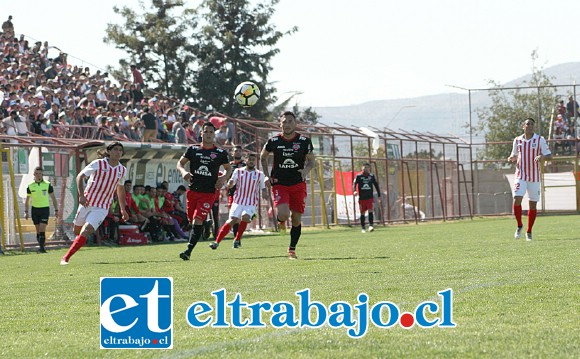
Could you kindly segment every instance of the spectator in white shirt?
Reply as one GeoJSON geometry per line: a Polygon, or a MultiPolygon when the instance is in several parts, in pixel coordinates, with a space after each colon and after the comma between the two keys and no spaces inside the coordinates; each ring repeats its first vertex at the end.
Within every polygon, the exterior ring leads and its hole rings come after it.
{"type": "Polygon", "coordinates": [[[228,144],[228,129],[226,124],[223,124],[215,134],[215,141],[218,146],[222,146],[228,144]]]}

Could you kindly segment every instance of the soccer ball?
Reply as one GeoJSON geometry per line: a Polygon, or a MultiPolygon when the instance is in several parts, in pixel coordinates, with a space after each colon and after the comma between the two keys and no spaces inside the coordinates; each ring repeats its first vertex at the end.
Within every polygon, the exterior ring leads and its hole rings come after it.
{"type": "Polygon", "coordinates": [[[236,87],[234,95],[235,100],[243,107],[250,107],[256,104],[260,97],[260,90],[258,86],[252,82],[246,81],[241,83],[236,87]]]}

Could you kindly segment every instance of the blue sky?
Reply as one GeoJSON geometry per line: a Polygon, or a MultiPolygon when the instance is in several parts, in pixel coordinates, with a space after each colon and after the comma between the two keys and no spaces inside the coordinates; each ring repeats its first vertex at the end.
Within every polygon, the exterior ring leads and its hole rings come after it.
{"type": "MultiPolygon", "coordinates": [[[[419,0],[396,1],[388,0],[280,0],[273,19],[279,30],[286,30],[295,25],[299,27],[298,32],[281,40],[277,45],[281,51],[274,59],[270,80],[275,82],[279,94],[300,90],[299,103],[304,106],[337,106],[357,104],[375,100],[403,98],[459,91],[446,86],[448,84],[469,88],[487,87],[487,80],[506,82],[531,72],[531,52],[536,49],[539,54],[538,65],[546,67],[580,60],[580,35],[571,24],[578,21],[580,2],[569,0],[538,1],[508,0],[441,0],[437,1],[419,0]]],[[[45,2],[13,2],[2,13],[12,15],[17,34],[23,33],[31,38],[48,41],[71,55],[73,63],[85,62],[100,67],[116,62],[124,53],[102,43],[107,22],[122,23],[112,10],[113,5],[138,8],[138,2],[126,0],[102,0],[92,4],[69,0],[45,2]]],[[[571,75],[570,81],[580,80],[571,75]]],[[[194,6],[198,1],[188,0],[194,6]]]]}

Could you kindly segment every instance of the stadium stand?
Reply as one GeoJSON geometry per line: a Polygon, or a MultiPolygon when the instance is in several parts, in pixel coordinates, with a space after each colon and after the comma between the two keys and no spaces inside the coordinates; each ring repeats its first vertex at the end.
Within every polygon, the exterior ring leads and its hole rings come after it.
{"type": "Polygon", "coordinates": [[[197,143],[193,129],[196,122],[201,119],[208,119],[209,115],[185,105],[178,100],[166,97],[148,89],[143,92],[140,84],[131,79],[117,85],[106,72],[99,70],[93,72],[89,67],[73,66],[68,63],[68,55],[46,42],[30,40],[26,35],[15,36],[13,24],[10,22],[10,35],[5,30],[0,37],[0,134],[20,136],[40,136],[60,138],[103,140],[142,141],[144,126],[141,120],[144,108],[148,107],[155,116],[158,124],[158,133],[156,142],[171,142],[184,141],[183,131],[178,137],[175,132],[182,131],[186,123],[186,139],[188,143],[197,143]],[[172,126],[179,121],[183,126],[172,126]],[[10,115],[14,110],[17,116],[10,115]]]}

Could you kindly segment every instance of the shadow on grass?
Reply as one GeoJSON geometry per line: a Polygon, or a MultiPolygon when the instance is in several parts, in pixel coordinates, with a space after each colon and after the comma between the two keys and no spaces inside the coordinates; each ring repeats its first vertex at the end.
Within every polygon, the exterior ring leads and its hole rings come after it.
{"type": "Polygon", "coordinates": [[[334,260],[341,260],[339,261],[346,260],[361,260],[359,259],[370,260],[389,259],[389,257],[385,256],[377,256],[375,257],[331,257],[311,258],[305,258],[302,260],[320,261],[324,261],[329,260],[333,261],[334,260]]]}
{"type": "MultiPolygon", "coordinates": [[[[354,260],[359,260],[363,259],[366,260],[370,260],[389,259],[389,257],[383,256],[377,257],[331,257],[309,258],[298,258],[298,261],[333,261],[354,260]]],[[[282,255],[275,255],[273,256],[267,256],[241,257],[233,258],[229,257],[225,258],[219,258],[222,260],[248,260],[265,259],[284,258],[288,257],[286,255],[280,256],[282,255]]]]}
{"type": "Polygon", "coordinates": [[[121,261],[101,262],[93,262],[93,264],[100,265],[110,265],[131,264],[141,264],[162,263],[168,263],[180,261],[180,262],[184,261],[178,258],[175,260],[158,260],[154,261],[150,260],[127,261],[121,261]]]}
{"type": "Polygon", "coordinates": [[[274,255],[272,256],[264,256],[244,257],[227,257],[219,258],[219,260],[248,260],[265,259],[284,258],[286,258],[286,255],[274,255]]]}

